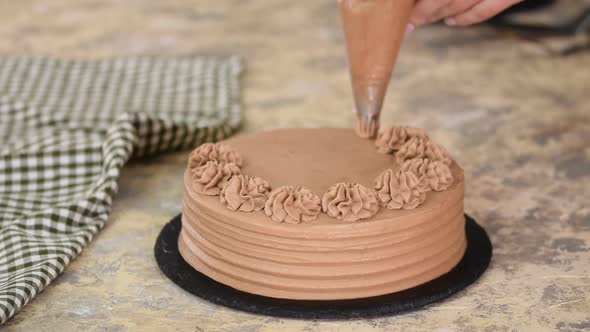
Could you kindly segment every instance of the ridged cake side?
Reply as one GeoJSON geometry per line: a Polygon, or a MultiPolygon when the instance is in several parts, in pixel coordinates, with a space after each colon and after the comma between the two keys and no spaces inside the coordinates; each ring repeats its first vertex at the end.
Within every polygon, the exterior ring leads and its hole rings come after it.
{"type": "Polygon", "coordinates": [[[318,224],[310,226],[278,224],[271,223],[261,212],[249,214],[249,218],[244,218],[245,214],[230,213],[213,208],[217,198],[198,195],[186,180],[183,205],[182,228],[179,243],[180,253],[193,267],[212,278],[237,289],[270,297],[316,300],[348,299],[381,295],[413,287],[435,278],[449,271],[462,258],[466,245],[464,229],[463,200],[463,179],[459,176],[454,186],[441,195],[427,203],[420,211],[392,218],[388,210],[375,216],[371,221],[353,224],[349,223],[318,224]]]}

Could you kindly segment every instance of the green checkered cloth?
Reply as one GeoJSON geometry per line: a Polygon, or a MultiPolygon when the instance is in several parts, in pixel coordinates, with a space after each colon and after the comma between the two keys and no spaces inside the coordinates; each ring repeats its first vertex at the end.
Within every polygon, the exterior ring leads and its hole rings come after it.
{"type": "Polygon", "coordinates": [[[0,61],[0,323],[4,323],[56,278],[73,258],[77,256],[107,221],[121,168],[132,157],[151,155],[166,151],[191,148],[203,142],[222,139],[236,130],[240,123],[239,82],[241,67],[239,58],[185,57],[171,59],[151,58],[120,58],[91,61],[41,58],[3,57],[0,61]]]}

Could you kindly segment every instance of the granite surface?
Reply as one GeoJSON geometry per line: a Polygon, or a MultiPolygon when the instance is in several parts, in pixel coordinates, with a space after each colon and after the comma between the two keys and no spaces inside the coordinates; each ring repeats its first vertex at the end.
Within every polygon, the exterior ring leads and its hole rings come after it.
{"type": "MultiPolygon", "coordinates": [[[[382,116],[385,123],[404,123],[423,127],[449,149],[467,173],[466,211],[489,231],[496,250],[490,269],[475,285],[448,300],[419,311],[395,317],[366,320],[321,322],[260,317],[212,305],[180,290],[160,273],[153,257],[153,243],[162,226],[180,211],[182,173],[188,152],[175,153],[130,163],[124,170],[114,210],[107,226],[65,272],[3,328],[7,331],[331,331],[590,331],[590,98],[590,51],[563,57],[552,56],[534,42],[515,39],[485,27],[454,29],[435,26],[416,31],[404,45],[382,116]]],[[[335,0],[307,1],[275,0],[183,0],[169,1],[65,0],[43,1],[0,1],[0,53],[85,57],[120,55],[241,54],[247,61],[243,93],[245,132],[281,127],[351,126],[351,97],[335,0]]]]}

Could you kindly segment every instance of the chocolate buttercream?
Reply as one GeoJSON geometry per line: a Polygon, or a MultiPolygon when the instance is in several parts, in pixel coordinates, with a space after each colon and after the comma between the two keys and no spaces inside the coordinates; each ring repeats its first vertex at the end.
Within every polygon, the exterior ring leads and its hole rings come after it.
{"type": "Polygon", "coordinates": [[[383,153],[392,153],[399,150],[410,138],[414,137],[427,138],[425,131],[419,128],[404,126],[391,126],[387,127],[380,128],[375,144],[378,152],[383,153]]]}
{"type": "Polygon", "coordinates": [[[239,174],[231,177],[223,187],[220,194],[220,200],[227,208],[233,211],[251,212],[261,210],[263,209],[268,198],[271,188],[268,182],[258,177],[251,177],[247,175],[240,175],[239,174]]]}
{"type": "Polygon", "coordinates": [[[431,190],[429,184],[426,174],[427,174],[428,168],[430,161],[428,158],[413,158],[415,159],[410,159],[403,162],[399,167],[400,170],[413,172],[417,177],[419,181],[420,186],[426,191],[431,190]]]}
{"type": "Polygon", "coordinates": [[[382,205],[390,209],[414,209],[424,203],[426,196],[424,188],[420,185],[420,181],[414,172],[410,171],[399,170],[395,172],[391,169],[387,169],[378,176],[375,181],[375,188],[378,198],[382,205]]]}
{"type": "Polygon", "coordinates": [[[315,219],[321,211],[320,202],[320,198],[308,189],[304,187],[282,186],[272,191],[265,205],[265,214],[276,222],[283,222],[292,224],[296,224],[307,221],[311,221],[315,219]]]}
{"type": "Polygon", "coordinates": [[[405,171],[410,171],[414,173],[418,178],[422,178],[426,173],[428,169],[428,165],[430,164],[430,160],[427,158],[416,158],[407,160],[400,164],[399,169],[405,171]]]}
{"type": "Polygon", "coordinates": [[[453,183],[454,179],[451,171],[449,166],[442,161],[438,160],[433,161],[429,162],[427,170],[424,176],[428,188],[435,191],[443,191],[449,188],[453,183]]]}
{"type": "Polygon", "coordinates": [[[431,141],[427,144],[426,157],[432,160],[433,161],[439,161],[447,165],[449,165],[453,162],[448,152],[443,146],[438,144],[431,141]]]}
{"type": "Polygon", "coordinates": [[[210,161],[215,161],[228,163],[232,163],[239,167],[243,166],[243,160],[240,154],[233,148],[227,144],[219,143],[203,143],[189,155],[189,168],[197,168],[204,165],[210,161]]]}
{"type": "Polygon", "coordinates": [[[202,194],[215,196],[220,194],[223,187],[230,177],[241,173],[240,168],[236,165],[232,163],[220,162],[212,160],[199,167],[192,169],[192,181],[195,187],[196,191],[202,194]]]}
{"type": "Polygon", "coordinates": [[[427,146],[429,142],[429,139],[421,137],[412,137],[405,143],[402,146],[395,154],[396,160],[400,164],[408,160],[420,158],[425,158],[426,154],[427,146]]]}
{"type": "Polygon", "coordinates": [[[338,183],[331,187],[322,197],[322,210],[330,216],[345,221],[355,221],[369,218],[376,214],[379,208],[379,203],[373,191],[357,183],[338,183]]]}
{"type": "Polygon", "coordinates": [[[400,164],[408,160],[420,158],[427,158],[431,160],[438,160],[448,165],[452,162],[452,161],[447,151],[441,146],[431,141],[428,137],[419,136],[415,136],[410,138],[407,142],[403,144],[401,148],[396,152],[395,156],[398,163],[400,164]]]}
{"type": "MultiPolygon", "coordinates": [[[[192,171],[189,167],[185,174],[185,190],[182,212],[182,230],[179,239],[179,249],[184,259],[197,270],[218,281],[240,290],[271,297],[310,300],[350,299],[381,295],[410,288],[436,278],[452,269],[462,257],[465,249],[463,206],[463,172],[457,164],[451,163],[450,168],[455,182],[444,192],[431,191],[423,204],[412,210],[380,208],[374,216],[362,221],[338,221],[324,213],[319,213],[315,219],[297,224],[272,222],[263,211],[240,213],[227,209],[217,197],[199,194],[191,178],[192,171]]],[[[246,157],[241,173],[260,176],[274,186],[301,184],[316,193],[324,193],[335,183],[354,181],[370,188],[376,175],[388,168],[398,169],[394,155],[375,153],[374,141],[359,139],[351,129],[283,129],[231,137],[227,142],[246,157]]]]}

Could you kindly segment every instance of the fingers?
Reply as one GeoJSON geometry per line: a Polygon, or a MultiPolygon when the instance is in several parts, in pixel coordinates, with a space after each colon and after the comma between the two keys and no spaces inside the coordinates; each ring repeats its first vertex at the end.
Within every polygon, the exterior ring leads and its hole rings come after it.
{"type": "Polygon", "coordinates": [[[415,5],[412,11],[409,21],[413,27],[417,27],[434,21],[434,17],[438,15],[438,11],[445,7],[448,4],[452,2],[452,0],[418,0],[415,5]]]}
{"type": "Polygon", "coordinates": [[[445,18],[455,16],[464,12],[471,8],[483,0],[454,0],[449,3],[438,11],[436,16],[433,19],[433,21],[437,21],[445,18]]]}
{"type": "Polygon", "coordinates": [[[445,23],[449,25],[456,25],[460,26],[469,25],[482,22],[494,16],[509,7],[523,0],[482,0],[463,12],[446,18],[445,23]]]}
{"type": "Polygon", "coordinates": [[[482,22],[494,16],[509,7],[523,0],[417,0],[414,8],[411,14],[408,27],[408,33],[417,27],[443,19],[445,19],[445,24],[463,26],[482,22]]]}

